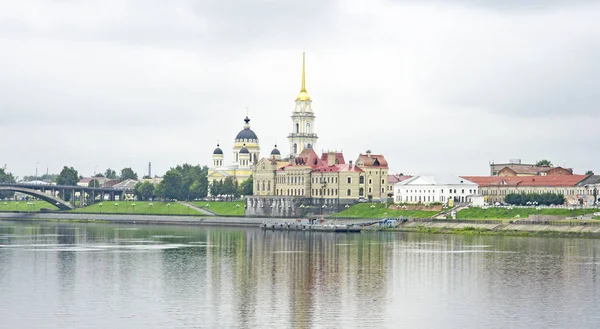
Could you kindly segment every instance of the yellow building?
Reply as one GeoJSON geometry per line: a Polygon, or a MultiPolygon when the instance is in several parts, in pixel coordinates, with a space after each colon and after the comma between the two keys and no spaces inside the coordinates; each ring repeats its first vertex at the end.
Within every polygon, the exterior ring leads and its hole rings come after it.
{"type": "Polygon", "coordinates": [[[212,157],[213,163],[211,168],[209,168],[208,175],[210,185],[215,181],[220,181],[230,177],[239,184],[249,178],[252,173],[252,169],[260,157],[260,147],[259,140],[255,132],[250,129],[250,120],[247,115],[244,120],[245,123],[243,129],[239,132],[235,138],[233,148],[233,160],[231,164],[226,165],[223,151],[218,143],[216,149],[214,149],[212,157]]]}

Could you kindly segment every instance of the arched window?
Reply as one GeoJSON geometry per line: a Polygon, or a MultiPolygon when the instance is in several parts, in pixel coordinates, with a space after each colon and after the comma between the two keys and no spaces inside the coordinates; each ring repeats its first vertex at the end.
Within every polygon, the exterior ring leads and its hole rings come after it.
{"type": "Polygon", "coordinates": [[[294,152],[292,153],[297,154],[298,153],[297,146],[297,144],[294,144],[293,149],[294,147],[294,152]]]}
{"type": "Polygon", "coordinates": [[[306,133],[311,133],[310,130],[310,123],[306,123],[306,133]]]}
{"type": "Polygon", "coordinates": [[[360,176],[359,179],[359,184],[364,184],[364,176],[360,176]]]}
{"type": "Polygon", "coordinates": [[[350,184],[351,184],[352,181],[351,177],[347,177],[347,183],[350,184]]]}
{"type": "Polygon", "coordinates": [[[296,133],[299,133],[299,123],[296,123],[296,133]]]}
{"type": "Polygon", "coordinates": [[[359,196],[364,196],[364,190],[361,186],[361,188],[359,188],[359,196]]]}

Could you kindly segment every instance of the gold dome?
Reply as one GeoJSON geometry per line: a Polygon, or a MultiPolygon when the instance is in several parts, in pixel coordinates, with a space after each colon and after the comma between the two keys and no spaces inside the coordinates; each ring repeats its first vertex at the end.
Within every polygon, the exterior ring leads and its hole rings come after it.
{"type": "Polygon", "coordinates": [[[310,100],[310,95],[305,91],[301,91],[298,95],[296,99],[301,101],[310,100]]]}

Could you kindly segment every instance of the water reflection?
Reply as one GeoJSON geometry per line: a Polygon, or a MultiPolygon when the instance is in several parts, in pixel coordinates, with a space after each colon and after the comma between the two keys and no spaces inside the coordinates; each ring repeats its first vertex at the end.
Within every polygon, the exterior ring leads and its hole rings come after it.
{"type": "Polygon", "coordinates": [[[481,327],[485,326],[536,327],[578,327],[598,324],[599,261],[598,240],[461,236],[389,233],[349,234],[262,231],[257,229],[129,226],[43,223],[26,225],[1,222],[0,227],[0,292],[4,298],[0,310],[4,320],[0,327],[14,328],[35,326],[104,328],[129,327],[384,327],[481,327]]]}

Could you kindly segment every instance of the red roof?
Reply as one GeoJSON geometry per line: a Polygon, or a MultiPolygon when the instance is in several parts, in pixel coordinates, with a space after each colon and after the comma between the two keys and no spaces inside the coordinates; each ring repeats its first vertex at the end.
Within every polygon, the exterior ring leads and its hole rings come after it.
{"type": "MultiPolygon", "coordinates": [[[[335,155],[336,161],[337,159],[337,164],[345,164],[345,162],[343,154],[339,152],[336,152],[335,155]]],[[[329,162],[328,161],[329,153],[324,153],[326,152],[322,153],[321,160],[325,163],[329,162]]]]}
{"type": "Polygon", "coordinates": [[[563,176],[508,176],[504,177],[500,176],[461,176],[461,177],[477,184],[481,187],[494,186],[506,186],[529,187],[568,187],[573,186],[589,176],[585,175],[565,175],[563,176]]]}
{"type": "Polygon", "coordinates": [[[390,184],[394,184],[403,181],[407,179],[412,178],[412,176],[404,175],[388,175],[388,183],[390,184]]]}
{"type": "Polygon", "coordinates": [[[388,167],[388,163],[384,156],[382,155],[374,155],[360,154],[357,163],[361,162],[363,163],[365,167],[377,167],[386,168],[388,167]]]}

